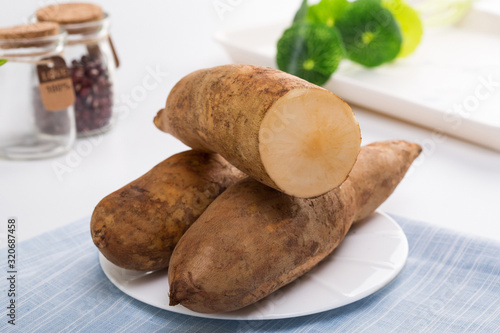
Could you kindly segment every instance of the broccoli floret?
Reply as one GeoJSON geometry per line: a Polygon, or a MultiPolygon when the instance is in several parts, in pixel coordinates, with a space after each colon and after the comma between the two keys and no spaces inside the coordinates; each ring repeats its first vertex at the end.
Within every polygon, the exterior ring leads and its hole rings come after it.
{"type": "Polygon", "coordinates": [[[397,57],[401,49],[402,42],[402,38],[399,27],[390,11],[382,6],[380,0],[357,0],[349,5],[346,11],[337,21],[336,26],[340,32],[345,49],[347,57],[351,60],[367,67],[374,67],[393,60],[397,57]]]}
{"type": "Polygon", "coordinates": [[[293,23],[300,22],[304,21],[306,19],[308,10],[309,10],[308,2],[307,0],[303,0],[300,7],[296,13],[293,20],[293,23]]]}
{"type": "Polygon", "coordinates": [[[317,4],[310,6],[307,12],[306,20],[309,22],[318,23],[322,23],[332,27],[334,26],[337,19],[342,16],[345,11],[350,3],[346,0],[322,0],[317,4]]]}
{"type": "Polygon", "coordinates": [[[317,85],[323,85],[337,68],[344,55],[340,37],[336,29],[325,25],[305,22],[294,23],[289,29],[287,29],[283,34],[277,45],[277,64],[279,69],[297,76],[317,85]]]}

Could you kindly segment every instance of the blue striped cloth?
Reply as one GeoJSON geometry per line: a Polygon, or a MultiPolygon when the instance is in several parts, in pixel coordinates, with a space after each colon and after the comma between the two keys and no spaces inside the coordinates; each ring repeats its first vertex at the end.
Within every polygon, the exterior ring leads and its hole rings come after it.
{"type": "MultiPolygon", "coordinates": [[[[258,321],[234,321],[198,318],[174,313],[147,305],[122,293],[106,278],[98,263],[98,252],[91,241],[88,218],[81,220],[18,245],[18,263],[16,317],[15,327],[7,323],[6,309],[8,281],[2,276],[2,311],[0,332],[243,332],[466,332],[500,332],[500,244],[491,240],[470,237],[422,223],[394,217],[401,226],[408,238],[410,250],[407,264],[396,278],[384,288],[368,297],[346,306],[318,314],[290,319],[258,321]]],[[[2,275],[7,275],[6,260],[2,260],[2,275]]]]}

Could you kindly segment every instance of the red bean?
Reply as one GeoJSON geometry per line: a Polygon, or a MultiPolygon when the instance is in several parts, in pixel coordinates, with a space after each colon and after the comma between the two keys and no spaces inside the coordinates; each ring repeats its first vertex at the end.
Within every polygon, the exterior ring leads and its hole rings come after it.
{"type": "Polygon", "coordinates": [[[97,56],[83,55],[80,60],[73,60],[71,64],[72,78],[74,86],[76,100],[75,101],[75,115],[77,131],[81,135],[101,128],[109,124],[112,113],[113,100],[112,89],[112,83],[109,77],[108,70],[101,59],[97,56]]]}

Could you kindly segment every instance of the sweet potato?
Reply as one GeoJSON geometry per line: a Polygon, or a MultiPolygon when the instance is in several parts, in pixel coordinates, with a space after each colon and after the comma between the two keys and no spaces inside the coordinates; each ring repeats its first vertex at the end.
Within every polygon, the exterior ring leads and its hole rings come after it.
{"type": "Polygon", "coordinates": [[[348,178],[341,186],[322,196],[312,199],[295,198],[265,186],[248,177],[232,186],[214,201],[179,241],[171,257],[168,275],[170,286],[170,305],[180,304],[194,311],[206,313],[224,312],[240,309],[259,300],[304,274],[333,251],[342,240],[355,220],[361,220],[372,212],[391,194],[421,150],[420,146],[402,141],[391,141],[368,145],[362,148],[357,161],[348,178]]]}
{"type": "Polygon", "coordinates": [[[248,175],[267,185],[287,194],[299,197],[314,197],[325,193],[341,184],[346,178],[354,163],[359,152],[361,139],[359,126],[350,107],[333,93],[292,75],[270,68],[247,65],[227,65],[196,71],[186,76],[175,85],[168,96],[165,108],[159,111],[154,121],[158,128],[173,135],[187,145],[198,150],[219,153],[228,161],[248,175]]]}
{"type": "Polygon", "coordinates": [[[102,199],[95,208],[91,218],[91,235],[95,244],[106,258],[117,266],[128,269],[146,271],[161,269],[167,267],[174,247],[182,235],[214,199],[228,187],[244,177],[242,173],[218,155],[192,151],[187,151],[173,156],[160,163],[144,175],[102,199]]]}

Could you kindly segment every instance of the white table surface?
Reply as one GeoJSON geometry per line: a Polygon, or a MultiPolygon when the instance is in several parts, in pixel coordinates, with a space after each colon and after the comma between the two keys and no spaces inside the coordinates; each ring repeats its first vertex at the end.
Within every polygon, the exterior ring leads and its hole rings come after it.
{"type": "MultiPolygon", "coordinates": [[[[172,137],[157,130],[152,123],[154,115],[163,106],[170,89],[181,77],[196,69],[230,63],[230,59],[221,47],[212,40],[215,31],[268,23],[292,17],[300,1],[231,0],[189,1],[135,1],[101,0],[100,4],[112,15],[112,34],[123,65],[117,73],[117,103],[125,111],[114,129],[103,136],[79,140],[67,155],[45,160],[24,162],[0,160],[0,220],[0,228],[6,228],[6,219],[13,216],[18,219],[18,240],[22,241],[89,215],[101,198],[140,176],[164,159],[187,148],[172,137]],[[169,73],[159,78],[157,87],[149,91],[143,100],[136,95],[151,70],[169,73]],[[65,165],[65,173],[57,173],[54,169],[65,165]]],[[[432,131],[390,118],[353,106],[361,127],[364,143],[389,139],[403,139],[418,142],[424,146],[423,153],[394,193],[381,207],[383,211],[457,230],[468,234],[500,239],[500,153],[448,137],[438,137],[432,131]]],[[[0,11],[0,26],[24,23],[32,10],[55,1],[12,1],[0,11]]]]}

